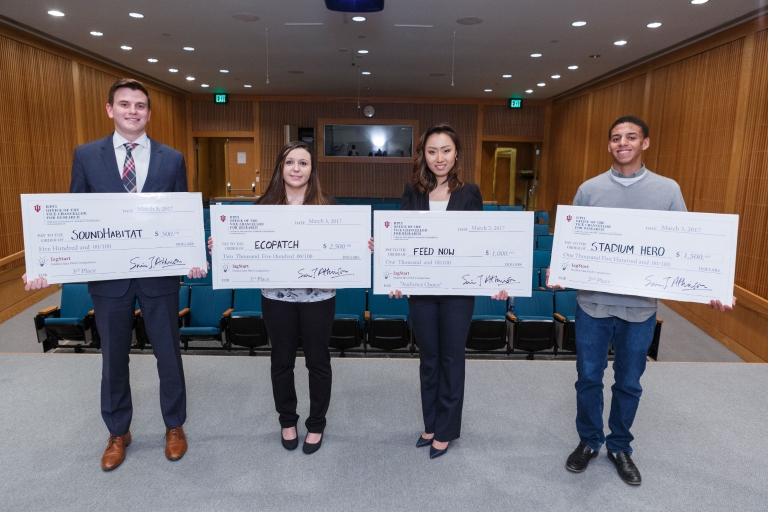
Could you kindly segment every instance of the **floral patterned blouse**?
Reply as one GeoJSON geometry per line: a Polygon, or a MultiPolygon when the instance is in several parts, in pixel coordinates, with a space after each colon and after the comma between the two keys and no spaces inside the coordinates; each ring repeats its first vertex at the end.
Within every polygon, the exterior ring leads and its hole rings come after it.
{"type": "Polygon", "coordinates": [[[262,295],[267,298],[277,300],[291,302],[316,302],[326,300],[335,296],[335,289],[315,289],[311,288],[289,289],[284,289],[262,289],[262,295]]]}

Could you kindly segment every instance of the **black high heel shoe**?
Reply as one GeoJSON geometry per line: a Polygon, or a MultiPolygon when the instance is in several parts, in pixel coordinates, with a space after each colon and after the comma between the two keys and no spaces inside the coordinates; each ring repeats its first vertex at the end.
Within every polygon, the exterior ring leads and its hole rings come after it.
{"type": "Polygon", "coordinates": [[[315,443],[308,443],[305,438],[304,444],[302,449],[304,454],[312,454],[316,452],[320,449],[322,442],[323,438],[322,436],[319,442],[315,443]]]}
{"type": "Polygon", "coordinates": [[[427,439],[420,435],[418,441],[417,439],[416,447],[418,448],[427,446],[432,444],[433,438],[427,439]]]}
{"type": "Polygon", "coordinates": [[[440,450],[432,446],[430,446],[430,458],[433,459],[439,457],[443,455],[447,452],[450,445],[450,444],[447,445],[445,449],[440,450]]]}
{"type": "Polygon", "coordinates": [[[288,440],[282,437],[282,430],[281,432],[281,440],[282,446],[286,449],[290,451],[295,450],[298,446],[299,443],[298,439],[298,435],[295,439],[288,440]]]}

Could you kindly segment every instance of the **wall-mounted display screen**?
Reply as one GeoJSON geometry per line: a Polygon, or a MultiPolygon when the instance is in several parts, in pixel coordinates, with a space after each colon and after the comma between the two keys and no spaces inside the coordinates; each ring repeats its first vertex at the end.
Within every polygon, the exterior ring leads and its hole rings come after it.
{"type": "Polygon", "coordinates": [[[332,157],[386,157],[411,158],[413,153],[413,137],[414,129],[412,125],[324,124],[324,147],[323,156],[332,157]]]}

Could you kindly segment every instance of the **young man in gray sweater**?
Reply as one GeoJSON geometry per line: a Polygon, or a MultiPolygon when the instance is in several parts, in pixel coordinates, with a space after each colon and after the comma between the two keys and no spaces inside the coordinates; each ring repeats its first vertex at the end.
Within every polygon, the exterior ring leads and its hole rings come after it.
{"type": "MultiPolygon", "coordinates": [[[[577,412],[576,425],[581,442],[567,459],[566,468],[573,472],[583,472],[605,442],[609,459],[614,463],[621,478],[628,484],[638,485],[642,482],[640,472],[632,460],[630,443],[634,439],[630,431],[639,403],[642,390],[640,380],[646,366],[646,355],[652,340],[656,323],[657,300],[652,298],[580,290],[577,295],[576,330],[577,362],[577,412]],[[614,347],[614,380],[609,421],[610,434],[605,436],[603,430],[603,376],[607,363],[608,349],[612,342],[614,347]]],[[[642,162],[642,153],[650,144],[647,124],[635,116],[624,116],[615,121],[609,131],[609,150],[614,160],[610,170],[581,184],[573,203],[578,206],[676,211],[687,211],[679,186],[675,181],[647,170],[642,162]]],[[[732,308],[713,299],[708,306],[724,311],[732,308]]]]}

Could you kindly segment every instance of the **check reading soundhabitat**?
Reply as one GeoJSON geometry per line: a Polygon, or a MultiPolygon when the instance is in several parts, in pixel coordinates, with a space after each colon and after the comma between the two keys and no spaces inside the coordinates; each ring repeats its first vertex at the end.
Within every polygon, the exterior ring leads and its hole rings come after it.
{"type": "Polygon", "coordinates": [[[374,267],[374,293],[383,295],[398,289],[404,294],[423,295],[493,295],[503,289],[511,296],[531,296],[533,248],[533,212],[427,211],[374,211],[375,262],[374,267]]]}
{"type": "Polygon", "coordinates": [[[65,283],[185,275],[194,267],[206,268],[201,193],[151,193],[141,194],[87,193],[83,194],[22,194],[21,199],[27,278],[45,277],[49,283],[65,283]]]}
{"type": "Polygon", "coordinates": [[[370,237],[370,206],[361,206],[211,205],[211,228],[214,245],[212,257],[213,289],[238,288],[370,288],[370,251],[367,244],[370,237]]]}
{"type": "Polygon", "coordinates": [[[549,283],[571,288],[682,301],[707,303],[714,298],[727,305],[732,305],[738,223],[738,215],[566,206],[559,205],[558,209],[551,262],[549,283]]]}

